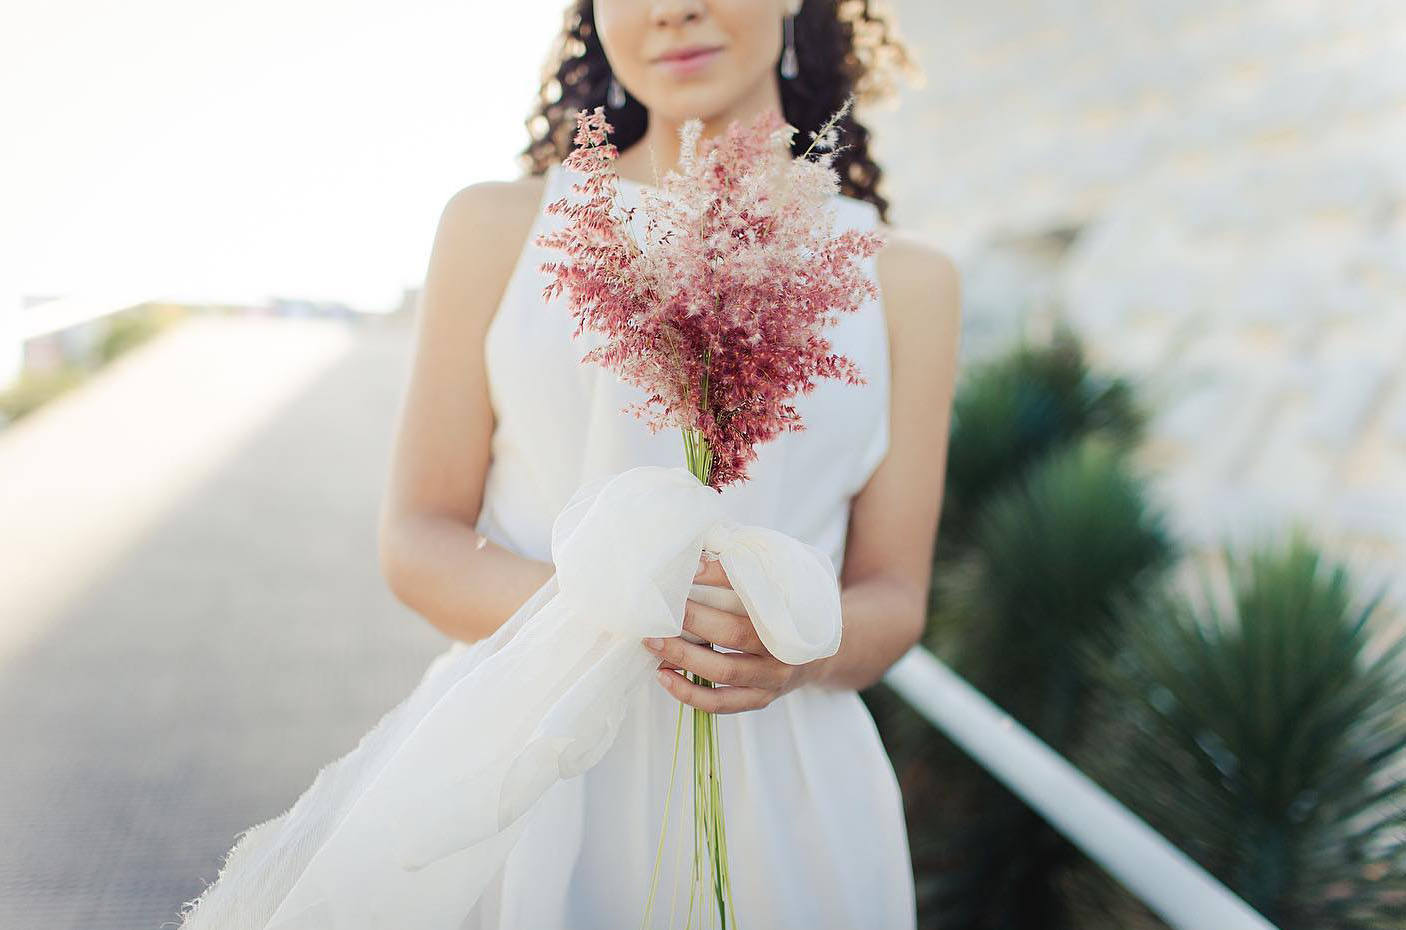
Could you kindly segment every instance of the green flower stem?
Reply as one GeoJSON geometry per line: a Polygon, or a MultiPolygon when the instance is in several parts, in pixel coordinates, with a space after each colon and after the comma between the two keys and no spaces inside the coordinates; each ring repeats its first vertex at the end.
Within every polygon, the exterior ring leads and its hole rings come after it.
{"type": "Polygon", "coordinates": [[[655,893],[657,886],[665,836],[668,823],[676,772],[683,716],[683,704],[680,703],[676,725],[675,742],[668,785],[663,823],[653,871],[653,875],[642,927],[647,930],[652,914],[655,893]]]}
{"type": "MultiPolygon", "coordinates": [[[[694,787],[694,863],[685,930],[693,927],[694,901],[698,902],[701,929],[707,895],[715,900],[719,925],[725,930],[730,925],[736,927],[727,857],[721,782],[721,756],[714,713],[692,708],[694,787]],[[703,867],[706,861],[709,875],[705,877],[703,867]]],[[[683,445],[688,469],[702,483],[707,484],[714,456],[698,429],[683,428],[683,445]]],[[[680,701],[669,790],[645,916],[646,928],[652,912],[674,784],[674,770],[681,741],[683,705],[680,701]]],[[[706,687],[717,687],[713,681],[688,672],[688,680],[706,687]]],[[[704,404],[707,396],[707,378],[705,374],[703,386],[704,404]]]]}
{"type": "Polygon", "coordinates": [[[720,895],[724,898],[728,914],[731,918],[733,926],[736,927],[736,918],[733,909],[729,870],[726,852],[727,848],[726,842],[721,782],[721,753],[718,741],[716,719],[709,713],[711,724],[710,729],[712,741],[711,757],[714,776],[716,831],[716,839],[719,852],[720,895]]]}

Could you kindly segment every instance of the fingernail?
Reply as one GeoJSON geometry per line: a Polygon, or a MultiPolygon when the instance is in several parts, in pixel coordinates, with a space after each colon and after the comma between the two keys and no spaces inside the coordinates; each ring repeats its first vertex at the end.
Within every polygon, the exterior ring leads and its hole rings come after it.
{"type": "Polygon", "coordinates": [[[657,673],[657,679],[662,684],[668,684],[668,677],[671,673],[669,671],[661,669],[657,673]]]}
{"type": "Polygon", "coordinates": [[[698,564],[693,580],[696,581],[703,575],[706,565],[704,558],[700,556],[698,564]]]}
{"type": "Polygon", "coordinates": [[[642,640],[643,644],[648,648],[652,650],[658,649],[662,644],[662,639],[655,637],[649,637],[642,640]]]}

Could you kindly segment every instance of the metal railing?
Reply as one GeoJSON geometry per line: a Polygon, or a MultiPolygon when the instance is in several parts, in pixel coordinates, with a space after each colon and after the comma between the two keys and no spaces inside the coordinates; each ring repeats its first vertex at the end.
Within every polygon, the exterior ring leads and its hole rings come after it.
{"type": "Polygon", "coordinates": [[[1191,859],[922,646],[914,648],[890,668],[884,680],[928,720],[1176,930],[1276,930],[1273,925],[1191,859]]]}
{"type": "Polygon", "coordinates": [[[92,321],[139,305],[154,299],[149,292],[111,290],[106,292],[69,296],[22,308],[16,302],[11,304],[4,293],[0,295],[0,325],[0,388],[7,387],[19,377],[22,365],[24,343],[32,339],[92,321]]]}

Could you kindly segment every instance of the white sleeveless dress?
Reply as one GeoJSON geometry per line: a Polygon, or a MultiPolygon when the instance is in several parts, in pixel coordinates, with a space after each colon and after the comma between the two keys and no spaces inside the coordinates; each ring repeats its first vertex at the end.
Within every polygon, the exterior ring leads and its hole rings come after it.
{"type": "MultiPolygon", "coordinates": [[[[730,872],[736,917],[743,930],[901,930],[915,926],[913,876],[898,784],[869,712],[854,691],[806,685],[761,709],[717,716],[730,872]]],[[[534,244],[537,236],[566,222],[543,208],[554,199],[581,196],[570,188],[581,177],[558,163],[549,167],[536,220],[486,334],[485,357],[496,426],[478,530],[501,545],[531,558],[550,561],[552,521],[582,482],[641,465],[680,466],[685,462],[679,430],[650,430],[622,408],[645,395],[604,368],[579,362],[600,337],[587,331],[573,341],[574,322],[562,296],[544,302],[541,263],[563,256],[534,244]]],[[[653,682],[636,695],[613,745],[596,766],[549,789],[534,809],[503,867],[461,925],[463,930],[619,930],[640,927],[663,822],[679,702],[653,682]]],[[[807,428],[761,445],[746,482],[725,488],[721,499],[733,520],[779,530],[829,553],[838,573],[843,565],[850,498],[862,488],[889,447],[889,344],[881,300],[871,300],[825,332],[836,350],[853,359],[870,382],[862,387],[826,378],[795,402],[807,428]]],[[[683,927],[691,878],[692,832],[689,720],[686,715],[652,926],[683,927]]],[[[837,227],[872,228],[879,220],[874,206],[838,195],[832,202],[837,227]]],[[[642,185],[620,179],[620,204],[635,205],[642,185]]],[[[634,219],[641,242],[645,220],[640,209],[634,219]]]]}

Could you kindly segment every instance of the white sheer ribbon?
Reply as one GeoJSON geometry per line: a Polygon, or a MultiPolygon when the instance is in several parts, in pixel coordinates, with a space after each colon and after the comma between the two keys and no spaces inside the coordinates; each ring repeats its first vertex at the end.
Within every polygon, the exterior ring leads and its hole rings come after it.
{"type": "Polygon", "coordinates": [[[650,686],[658,660],[640,644],[641,637],[681,635],[684,607],[702,549],[716,554],[766,648],[780,660],[796,665],[834,654],[841,638],[840,592],[834,564],[824,551],[770,528],[743,525],[724,517],[720,495],[682,467],[641,466],[582,485],[554,521],[551,550],[556,572],[493,636],[468,648],[459,643],[434,661],[415,690],[380,721],[350,753],[326,766],[290,810],[247,831],[231,850],[218,877],[185,915],[181,930],[456,930],[502,864],[534,803],[557,781],[579,775],[599,761],[613,743],[633,690],[650,686]]]}

